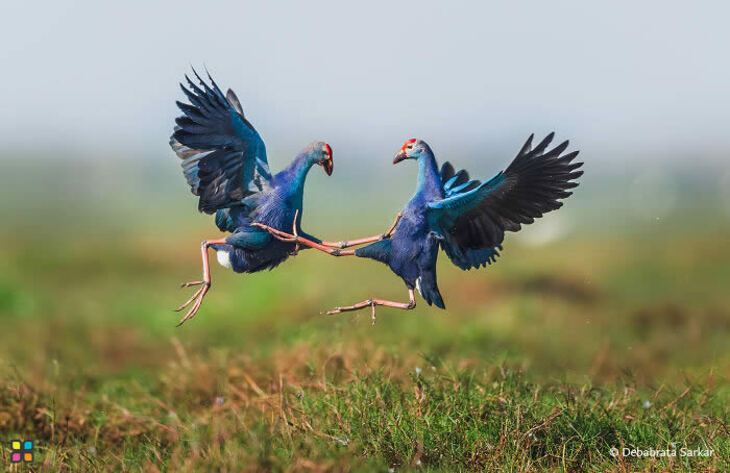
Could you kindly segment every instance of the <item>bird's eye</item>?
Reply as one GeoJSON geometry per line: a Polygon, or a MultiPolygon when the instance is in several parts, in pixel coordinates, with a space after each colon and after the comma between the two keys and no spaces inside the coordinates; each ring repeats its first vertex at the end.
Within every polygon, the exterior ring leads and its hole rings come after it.
{"type": "Polygon", "coordinates": [[[413,144],[409,144],[407,147],[408,150],[413,149],[413,144]]]}

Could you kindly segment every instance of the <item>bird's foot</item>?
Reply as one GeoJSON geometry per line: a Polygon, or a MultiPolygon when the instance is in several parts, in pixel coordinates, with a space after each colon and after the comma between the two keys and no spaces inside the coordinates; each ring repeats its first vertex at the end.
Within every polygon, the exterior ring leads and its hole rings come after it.
{"type": "Polygon", "coordinates": [[[409,289],[409,302],[404,303],[381,299],[374,298],[365,300],[349,306],[340,306],[326,312],[327,315],[331,315],[338,314],[343,312],[360,310],[371,306],[371,314],[372,324],[375,325],[376,321],[376,306],[380,305],[381,306],[394,308],[404,310],[411,310],[416,307],[416,303],[413,289],[409,289]]]}
{"type": "Polygon", "coordinates": [[[181,325],[191,318],[197,313],[201,306],[203,299],[211,287],[211,282],[203,280],[201,281],[193,281],[181,284],[181,288],[200,285],[201,287],[184,303],[175,310],[177,312],[182,311],[191,304],[193,304],[192,306],[186,314],[180,321],[177,326],[181,325]]]}
{"type": "Polygon", "coordinates": [[[378,304],[375,300],[367,300],[360,303],[350,306],[339,306],[324,313],[327,315],[333,315],[338,314],[343,312],[352,311],[358,310],[370,306],[371,308],[371,315],[372,325],[376,325],[376,308],[378,304]]]}

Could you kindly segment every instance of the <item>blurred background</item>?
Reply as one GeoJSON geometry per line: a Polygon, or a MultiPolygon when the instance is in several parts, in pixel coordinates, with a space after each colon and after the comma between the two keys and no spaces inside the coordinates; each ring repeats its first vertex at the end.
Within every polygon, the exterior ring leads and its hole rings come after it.
{"type": "MultiPolygon", "coordinates": [[[[639,385],[652,386],[691,375],[730,375],[730,133],[730,66],[727,61],[729,7],[718,2],[613,2],[604,5],[575,1],[531,3],[465,2],[371,2],[358,6],[342,2],[70,2],[7,4],[0,36],[0,170],[0,361],[6,380],[20,376],[41,386],[62,378],[64,387],[109,395],[130,379],[154,384],[182,352],[207,360],[244,355],[245,363],[266,366],[293,353],[309,353],[292,365],[316,364],[348,349],[365,361],[382,352],[413,366],[433,357],[477,368],[508,361],[538,379],[613,383],[627,376],[639,385]],[[407,163],[392,167],[392,157],[406,138],[419,137],[430,143],[440,161],[449,160],[483,180],[506,166],[530,133],[570,140],[585,164],[580,186],[560,210],[508,237],[500,260],[488,269],[463,273],[441,257],[438,276],[448,310],[431,309],[422,302],[410,313],[382,310],[374,328],[367,313],[325,318],[319,311],[373,296],[404,300],[404,285],[383,265],[304,252],[271,272],[241,276],[213,266],[213,287],[197,317],[179,329],[173,309],[190,295],[176,285],[199,276],[199,241],[219,236],[211,218],[199,213],[168,140],[182,95],[178,83],[192,66],[208,69],[221,87],[235,89],[247,116],[265,139],[272,170],[280,170],[303,145],[325,139],[334,149],[334,174],[330,178],[313,168],[307,183],[303,226],[311,233],[332,240],[382,232],[414,191],[416,168],[407,163]]],[[[276,368],[262,368],[261,377],[275,376],[276,368]]]]}

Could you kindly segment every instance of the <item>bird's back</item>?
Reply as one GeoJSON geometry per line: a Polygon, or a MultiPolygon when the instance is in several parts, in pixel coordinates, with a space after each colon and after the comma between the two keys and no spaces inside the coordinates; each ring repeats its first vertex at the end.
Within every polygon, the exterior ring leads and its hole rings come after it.
{"type": "Polygon", "coordinates": [[[438,252],[438,241],[429,236],[422,203],[414,198],[405,208],[392,236],[388,239],[380,241],[359,249],[355,251],[356,256],[374,259],[388,265],[394,273],[400,276],[409,286],[414,287],[423,269],[435,265],[438,252]]]}

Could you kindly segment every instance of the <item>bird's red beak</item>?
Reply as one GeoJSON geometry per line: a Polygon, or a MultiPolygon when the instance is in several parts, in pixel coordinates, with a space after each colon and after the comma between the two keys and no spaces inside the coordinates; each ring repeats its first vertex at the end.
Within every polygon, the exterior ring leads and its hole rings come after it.
{"type": "Polygon", "coordinates": [[[325,172],[328,176],[331,176],[333,171],[333,154],[331,148],[328,144],[324,144],[324,151],[325,159],[321,163],[322,166],[325,172]]]}
{"type": "Polygon", "coordinates": [[[395,156],[393,160],[393,164],[396,164],[408,158],[404,149],[401,149],[395,156]]]}
{"type": "Polygon", "coordinates": [[[406,153],[406,148],[416,142],[415,138],[406,141],[399,151],[395,156],[392,164],[396,164],[408,158],[407,151],[406,153]]]}

